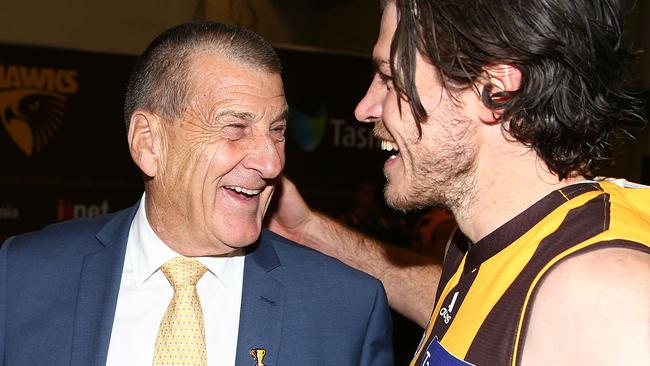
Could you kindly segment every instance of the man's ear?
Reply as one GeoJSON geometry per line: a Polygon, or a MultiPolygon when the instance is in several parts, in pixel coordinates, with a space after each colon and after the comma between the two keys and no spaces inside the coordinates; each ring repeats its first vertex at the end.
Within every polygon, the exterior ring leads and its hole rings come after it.
{"type": "MultiPolygon", "coordinates": [[[[515,66],[511,64],[494,64],[486,67],[482,79],[482,85],[479,86],[482,93],[488,92],[491,98],[495,101],[505,101],[508,97],[502,94],[505,92],[515,92],[520,89],[522,75],[520,70],[515,66]]],[[[485,122],[495,122],[499,120],[503,112],[503,109],[494,109],[490,108],[481,102],[481,109],[479,113],[479,118],[485,122]]]]}
{"type": "Polygon", "coordinates": [[[159,128],[160,120],[158,116],[152,113],[140,110],[136,110],[131,116],[128,133],[128,139],[129,149],[132,159],[144,174],[149,177],[154,177],[158,173],[160,158],[160,143],[159,128]]]}

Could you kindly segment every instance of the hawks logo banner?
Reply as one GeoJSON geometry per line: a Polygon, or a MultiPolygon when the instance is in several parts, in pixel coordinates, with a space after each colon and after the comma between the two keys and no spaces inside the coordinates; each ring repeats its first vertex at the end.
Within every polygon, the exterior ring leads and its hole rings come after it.
{"type": "Polygon", "coordinates": [[[136,57],[130,56],[41,47],[0,44],[0,241],[9,235],[40,228],[46,224],[74,217],[88,217],[131,205],[142,193],[142,181],[128,154],[122,108],[126,81],[136,57]]]}
{"type": "Polygon", "coordinates": [[[122,107],[127,78],[135,60],[134,56],[118,55],[51,48],[0,44],[0,157],[0,184],[20,180],[19,188],[25,189],[25,182],[35,182],[39,186],[51,184],[66,185],[80,181],[93,185],[95,181],[125,182],[137,181],[139,177],[131,162],[126,146],[122,107]]]}
{"type": "Polygon", "coordinates": [[[78,91],[77,70],[66,70],[43,67],[32,67],[24,65],[10,65],[0,64],[0,119],[5,130],[19,149],[29,157],[43,150],[58,133],[63,122],[68,96],[78,91]]]}

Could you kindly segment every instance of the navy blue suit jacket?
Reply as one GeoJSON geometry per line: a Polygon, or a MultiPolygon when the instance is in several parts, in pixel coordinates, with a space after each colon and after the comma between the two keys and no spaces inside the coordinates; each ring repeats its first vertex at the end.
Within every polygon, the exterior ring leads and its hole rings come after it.
{"type": "MultiPolygon", "coordinates": [[[[138,205],[124,211],[94,219],[75,220],[50,226],[40,231],[11,238],[0,248],[0,366],[66,365],[84,366],[105,364],[107,355],[130,225],[138,205]]],[[[255,365],[249,353],[250,348],[262,348],[266,350],[265,364],[272,366],[355,365],[393,365],[390,317],[385,294],[379,281],[344,265],[336,260],[291,242],[269,231],[264,231],[257,243],[250,247],[246,255],[236,365],[255,365]]]]}

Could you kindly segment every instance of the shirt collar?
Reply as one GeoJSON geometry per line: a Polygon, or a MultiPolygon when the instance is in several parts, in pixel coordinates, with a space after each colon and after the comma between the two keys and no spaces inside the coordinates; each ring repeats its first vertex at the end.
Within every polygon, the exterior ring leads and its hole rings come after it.
{"type": "MultiPolygon", "coordinates": [[[[153,230],[146,216],[145,201],[144,193],[133,221],[129,238],[129,247],[127,251],[127,258],[131,262],[136,288],[147,282],[151,277],[163,264],[179,255],[162,241],[153,230]]],[[[242,272],[236,270],[239,266],[243,265],[244,253],[243,249],[238,249],[226,256],[204,257],[194,257],[199,261],[227,288],[233,288],[237,280],[237,275],[242,272]]]]}

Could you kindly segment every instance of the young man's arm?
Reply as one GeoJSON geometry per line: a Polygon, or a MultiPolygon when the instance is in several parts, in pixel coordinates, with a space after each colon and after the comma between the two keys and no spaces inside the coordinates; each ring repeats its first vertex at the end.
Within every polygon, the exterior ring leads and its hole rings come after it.
{"type": "Polygon", "coordinates": [[[435,293],[441,273],[441,265],[432,259],[394,246],[384,244],[361,234],[320,213],[312,211],[306,204],[292,182],[284,177],[280,188],[277,193],[277,206],[269,221],[269,228],[279,234],[338,259],[349,265],[372,275],[382,281],[387,293],[389,303],[394,309],[423,327],[427,325],[432,310],[435,293]]]}
{"type": "Polygon", "coordinates": [[[615,248],[595,251],[566,260],[550,273],[541,285],[533,306],[529,327],[526,334],[521,366],[552,365],[650,365],[650,255],[639,251],[615,248]]]}

